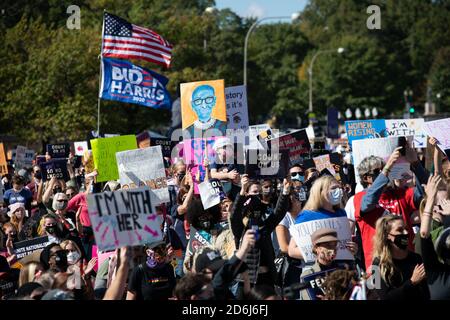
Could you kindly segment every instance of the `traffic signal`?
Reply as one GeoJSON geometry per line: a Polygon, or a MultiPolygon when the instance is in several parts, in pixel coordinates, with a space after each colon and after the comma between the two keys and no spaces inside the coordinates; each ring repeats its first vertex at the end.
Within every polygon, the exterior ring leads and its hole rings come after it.
{"type": "Polygon", "coordinates": [[[415,113],[415,109],[414,106],[410,106],[409,111],[409,112],[411,115],[415,113]]]}

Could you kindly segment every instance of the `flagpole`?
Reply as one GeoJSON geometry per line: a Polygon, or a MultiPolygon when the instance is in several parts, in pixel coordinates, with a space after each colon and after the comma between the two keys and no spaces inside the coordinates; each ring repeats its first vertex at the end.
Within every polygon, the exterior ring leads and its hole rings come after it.
{"type": "Polygon", "coordinates": [[[98,96],[97,113],[97,137],[100,137],[100,111],[101,99],[102,77],[102,63],[103,43],[104,30],[105,22],[105,15],[106,11],[104,8],[103,13],[104,13],[103,18],[102,26],[101,43],[101,51],[99,56],[98,57],[100,60],[99,80],[99,92],[98,96]]]}

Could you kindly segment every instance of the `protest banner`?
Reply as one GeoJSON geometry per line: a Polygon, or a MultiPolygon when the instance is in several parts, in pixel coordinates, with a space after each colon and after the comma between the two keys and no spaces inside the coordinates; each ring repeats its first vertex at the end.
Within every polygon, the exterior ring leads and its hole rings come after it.
{"type": "Polygon", "coordinates": [[[108,58],[102,58],[102,79],[100,91],[100,98],[103,99],[123,102],[137,104],[148,107],[158,109],[171,109],[171,101],[169,93],[166,89],[168,79],[161,75],[151,70],[133,64],[127,61],[108,58]]]}
{"type": "Polygon", "coordinates": [[[331,218],[314,220],[293,225],[290,229],[291,234],[300,250],[306,263],[313,263],[316,258],[312,251],[313,247],[311,240],[311,235],[317,230],[323,228],[329,228],[334,229],[337,233],[337,237],[339,240],[337,248],[336,259],[339,260],[354,260],[354,258],[350,251],[346,247],[346,243],[351,240],[351,232],[349,223],[347,217],[339,217],[337,218],[331,218]]]}
{"type": "Polygon", "coordinates": [[[21,169],[25,167],[25,155],[27,148],[23,146],[17,146],[14,159],[15,169],[17,170],[21,169]]]}
{"type": "Polygon", "coordinates": [[[306,289],[305,289],[308,295],[311,300],[317,300],[319,295],[320,296],[324,296],[325,294],[323,289],[322,288],[322,284],[324,283],[326,276],[337,269],[333,268],[325,271],[321,271],[310,274],[303,277],[301,277],[301,282],[307,284],[306,289]]]}
{"type": "Polygon", "coordinates": [[[116,157],[119,171],[120,182],[122,189],[132,189],[147,185],[154,193],[159,201],[155,205],[163,203],[170,202],[165,169],[161,151],[161,146],[155,146],[142,149],[131,150],[116,153],[116,157]]]}
{"type": "Polygon", "coordinates": [[[2,176],[8,173],[7,166],[7,161],[4,149],[4,146],[2,142],[0,142],[0,176],[2,176]]]}
{"type": "Polygon", "coordinates": [[[227,126],[225,94],[224,85],[224,80],[199,81],[197,82],[184,83],[180,84],[181,102],[182,128],[190,134],[190,138],[199,138],[203,136],[204,131],[211,129],[216,129],[218,135],[225,135],[227,126]]]}
{"type": "Polygon", "coordinates": [[[39,237],[28,240],[13,243],[14,254],[16,255],[16,259],[22,259],[22,258],[27,256],[37,250],[45,248],[50,243],[47,235],[42,237],[39,237]]]}
{"type": "Polygon", "coordinates": [[[315,166],[316,169],[320,172],[325,169],[328,169],[330,173],[334,176],[336,176],[336,173],[330,159],[330,155],[329,154],[325,154],[317,157],[314,157],[313,159],[315,166]]]}
{"type": "Polygon", "coordinates": [[[413,144],[415,148],[426,148],[427,137],[423,129],[424,121],[423,117],[416,119],[393,119],[385,120],[387,136],[414,136],[413,140],[413,144]]]}
{"type": "Polygon", "coordinates": [[[132,135],[124,135],[126,136],[121,136],[106,138],[100,138],[91,140],[92,152],[93,159],[95,167],[98,171],[97,182],[101,182],[119,179],[119,175],[116,158],[116,153],[118,152],[137,149],[137,145],[136,136],[132,135]]]}
{"type": "Polygon", "coordinates": [[[70,181],[70,177],[67,168],[67,160],[65,159],[58,159],[54,158],[47,162],[40,163],[41,173],[42,171],[42,177],[43,181],[47,181],[51,180],[51,178],[55,176],[58,180],[59,179],[66,181],[70,181]]]}
{"type": "Polygon", "coordinates": [[[49,155],[53,158],[68,158],[70,153],[70,145],[67,143],[63,143],[61,144],[47,144],[46,149],[49,155]]]}
{"type": "Polygon", "coordinates": [[[248,113],[246,86],[242,85],[243,86],[239,86],[229,87],[225,88],[226,105],[227,119],[227,129],[231,129],[235,130],[240,129],[246,132],[248,129],[249,124],[248,113]]]}
{"type": "Polygon", "coordinates": [[[447,157],[450,157],[450,117],[445,119],[438,120],[426,122],[424,124],[424,130],[428,136],[433,137],[438,140],[438,146],[442,152],[446,153],[447,157]]]}
{"type": "MultiPolygon", "coordinates": [[[[389,137],[385,138],[358,140],[353,142],[352,154],[353,158],[353,165],[357,168],[363,159],[371,155],[381,157],[385,161],[387,161],[392,153],[399,145],[399,143],[403,137],[389,137]]],[[[412,174],[409,169],[409,165],[404,156],[401,156],[391,169],[389,176],[390,179],[402,179],[405,174],[412,174]],[[406,167],[409,170],[405,171],[406,167]]],[[[405,138],[410,146],[412,143],[413,137],[411,136],[405,138]]],[[[355,169],[355,178],[357,183],[360,183],[359,176],[355,169]]]]}
{"type": "Polygon", "coordinates": [[[79,142],[74,142],[74,148],[76,157],[77,156],[83,156],[85,151],[88,150],[88,142],[86,141],[77,141],[79,142]]]}
{"type": "Polygon", "coordinates": [[[285,149],[289,150],[289,164],[290,166],[294,164],[299,162],[302,156],[308,154],[311,150],[311,146],[305,128],[285,135],[280,136],[270,141],[271,145],[276,140],[278,140],[278,147],[281,151],[285,149]]]}
{"type": "Polygon", "coordinates": [[[373,138],[377,138],[386,137],[386,125],[385,120],[382,119],[378,120],[364,120],[346,121],[345,124],[348,141],[351,146],[353,141],[362,139],[373,138]]]}
{"type": "Polygon", "coordinates": [[[88,205],[88,210],[98,249],[104,251],[113,250],[125,246],[134,246],[147,244],[157,240],[162,240],[162,233],[160,227],[162,220],[160,216],[156,214],[155,205],[158,201],[156,196],[150,188],[146,187],[141,188],[91,194],[87,195],[88,205]]]}
{"type": "Polygon", "coordinates": [[[216,179],[212,179],[203,182],[198,185],[200,196],[204,209],[207,209],[216,205],[220,203],[225,197],[225,193],[224,193],[222,185],[220,181],[216,179]]]}

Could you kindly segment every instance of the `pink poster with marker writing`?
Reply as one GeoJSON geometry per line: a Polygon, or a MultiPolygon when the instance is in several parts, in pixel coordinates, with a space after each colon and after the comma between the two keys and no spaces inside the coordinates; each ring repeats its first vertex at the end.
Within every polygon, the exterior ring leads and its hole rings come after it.
{"type": "Polygon", "coordinates": [[[152,190],[148,187],[141,188],[91,194],[87,196],[89,214],[92,224],[98,250],[104,251],[113,250],[125,246],[134,246],[147,244],[162,239],[161,224],[163,218],[156,213],[155,206],[158,202],[158,199],[152,190]]]}

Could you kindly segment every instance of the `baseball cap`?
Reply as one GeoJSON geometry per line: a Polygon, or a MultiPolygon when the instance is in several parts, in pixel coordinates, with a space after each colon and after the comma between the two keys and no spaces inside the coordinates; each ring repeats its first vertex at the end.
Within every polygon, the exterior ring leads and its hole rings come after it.
{"type": "Polygon", "coordinates": [[[25,209],[25,205],[24,204],[20,202],[17,202],[8,206],[9,210],[7,213],[10,218],[14,212],[18,209],[21,208],[25,209]]]}
{"type": "Polygon", "coordinates": [[[215,273],[216,272],[224,265],[225,261],[221,256],[220,252],[218,250],[214,250],[209,248],[204,248],[198,255],[195,260],[195,271],[198,273],[202,272],[203,270],[207,268],[209,269],[215,273]]]}
{"type": "Polygon", "coordinates": [[[328,228],[322,228],[317,230],[311,235],[311,239],[313,246],[322,243],[334,241],[340,241],[337,237],[337,233],[334,229],[328,228]]]}

